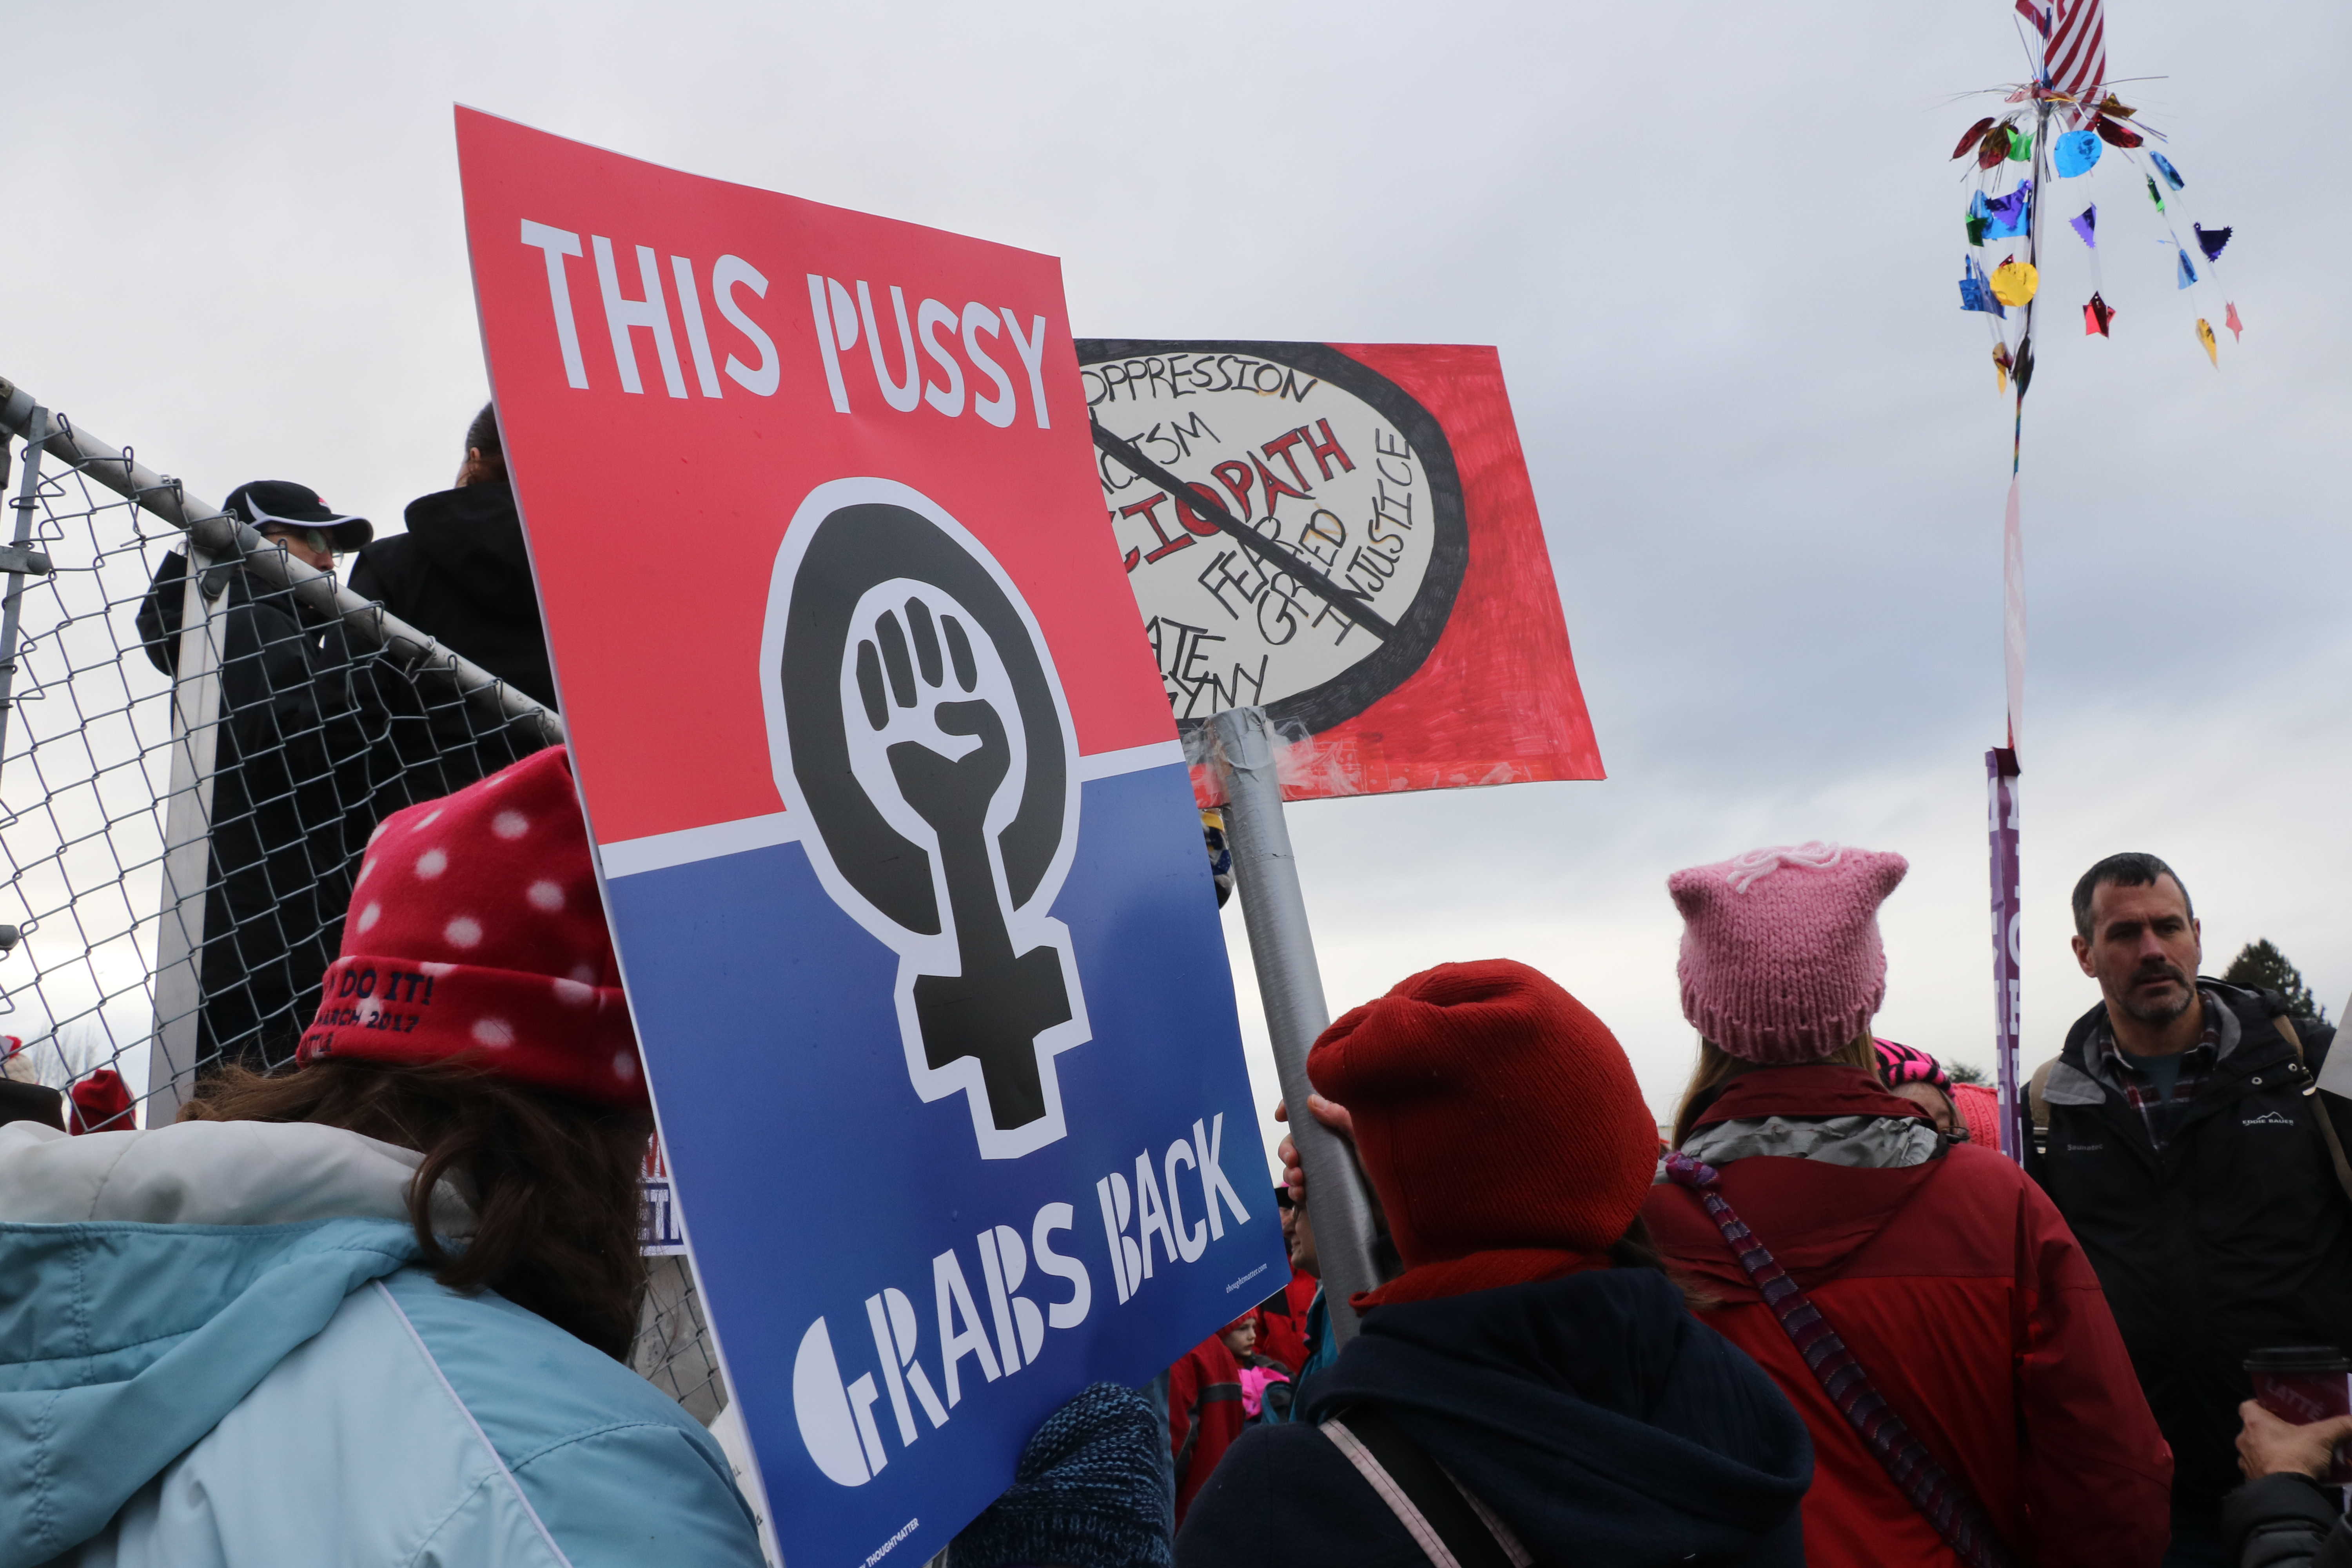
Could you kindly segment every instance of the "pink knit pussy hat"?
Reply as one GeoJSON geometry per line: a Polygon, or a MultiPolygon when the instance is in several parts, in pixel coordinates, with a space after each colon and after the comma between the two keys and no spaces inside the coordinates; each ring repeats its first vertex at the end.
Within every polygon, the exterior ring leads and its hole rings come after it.
{"type": "Polygon", "coordinates": [[[1685,922],[1678,967],[1685,1016],[1704,1037],[1740,1059],[1769,1066],[1819,1061],[1861,1037],[1884,1000],[1886,965],[1875,910],[1904,878],[1908,865],[1901,855],[1814,843],[1758,849],[1723,862],[1684,869],[1669,877],[1669,890],[1685,922]]]}

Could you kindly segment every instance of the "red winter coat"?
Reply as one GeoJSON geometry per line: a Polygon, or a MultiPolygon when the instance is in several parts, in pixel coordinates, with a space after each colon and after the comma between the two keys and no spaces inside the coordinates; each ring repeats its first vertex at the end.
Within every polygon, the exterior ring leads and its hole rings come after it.
{"type": "Polygon", "coordinates": [[[1176,1520],[1180,1527],[1192,1500],[1245,1426],[1239,1362],[1219,1336],[1213,1334],[1171,1367],[1168,1397],[1170,1437],[1177,1489],[1176,1520]]]}
{"type": "Polygon", "coordinates": [[[1259,1313],[1260,1329],[1256,1352],[1279,1363],[1296,1378],[1303,1366],[1307,1352],[1306,1318],[1320,1282],[1313,1277],[1295,1270],[1283,1296],[1283,1310],[1262,1308],[1259,1313]]]}
{"type": "MultiPolygon", "coordinates": [[[[2038,1186],[1995,1151],[1960,1143],[1938,1159],[1905,1168],[1862,1169],[1806,1158],[1753,1155],[1720,1165],[1722,1195],[1835,1328],[1883,1395],[1930,1453],[1985,1506],[1998,1532],[2026,1565],[2156,1565],[2168,1547],[2171,1463],[2094,1273],[2074,1236],[2038,1186]]],[[[1693,1194],[1676,1185],[1660,1185],[1643,1210],[1656,1242],[1695,1284],[1724,1303],[1703,1319],[1763,1365],[1804,1417],[1815,1445],[1814,1480],[1803,1508],[1811,1568],[1880,1568],[1888,1564],[1951,1565],[1959,1563],[1832,1403],[1693,1194]]],[[[1921,1117],[1916,1105],[1888,1094],[1860,1068],[1826,1065],[1759,1070],[1733,1080],[1695,1126],[1753,1118],[1921,1117]]]]}

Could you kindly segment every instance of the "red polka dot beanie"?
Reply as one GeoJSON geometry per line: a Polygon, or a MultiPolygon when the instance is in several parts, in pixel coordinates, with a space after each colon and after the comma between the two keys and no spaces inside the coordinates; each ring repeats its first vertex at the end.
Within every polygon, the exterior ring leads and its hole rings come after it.
{"type": "Polygon", "coordinates": [[[455,794],[388,816],[371,841],[353,893],[340,958],[326,971],[321,1005],[297,1054],[302,1063],[331,1057],[397,1063],[474,1058],[502,1078],[603,1103],[641,1106],[647,1097],[566,748],[543,750],[455,794]]]}
{"type": "Polygon", "coordinates": [[[1768,1066],[1819,1061],[1861,1037],[1884,1000],[1886,965],[1875,911],[1908,870],[1903,856],[1818,843],[1753,850],[1728,861],[1679,870],[1669,879],[1669,890],[1685,922],[1678,967],[1685,1016],[1705,1038],[1736,1058],[1768,1066]]]}

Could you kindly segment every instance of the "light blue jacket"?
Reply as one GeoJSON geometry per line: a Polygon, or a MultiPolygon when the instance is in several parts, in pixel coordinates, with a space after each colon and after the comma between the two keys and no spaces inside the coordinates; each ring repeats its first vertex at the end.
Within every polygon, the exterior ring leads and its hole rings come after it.
{"type": "Polygon", "coordinates": [[[336,1130],[194,1123],[167,1130],[75,1139],[0,1129],[0,1568],[61,1563],[93,1568],[316,1568],[316,1564],[755,1567],[761,1562],[754,1524],[717,1443],[674,1403],[628,1370],[537,1316],[490,1293],[468,1299],[441,1288],[419,1268],[410,1226],[385,1215],[415,1156],[336,1130]],[[231,1177],[227,1193],[192,1190],[260,1143],[286,1168],[231,1177]],[[156,1223],[148,1218],[57,1219],[84,1210],[97,1215],[202,1215],[280,1223],[156,1223]]]}

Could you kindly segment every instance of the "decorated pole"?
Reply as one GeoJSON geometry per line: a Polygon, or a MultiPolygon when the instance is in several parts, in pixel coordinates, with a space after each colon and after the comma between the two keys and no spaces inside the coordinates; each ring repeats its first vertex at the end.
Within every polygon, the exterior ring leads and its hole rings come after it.
{"type": "Polygon", "coordinates": [[[2037,98],[2025,232],[2027,267],[2036,284],[2027,300],[2016,365],[2011,483],[2006,499],[2003,525],[2003,640],[2007,741],[1987,753],[1995,1016],[1994,1051],[2002,1154],[2023,1164],[2027,1135],[2021,1111],[2019,1062],[2021,1031],[2019,763],[2026,638],[2020,490],[2023,404],[2033,374],[2032,332],[2039,291],[2040,243],[2050,167],[2051,106],[2047,98],[2037,98]]]}
{"type": "MultiPolygon", "coordinates": [[[[2013,396],[2011,466],[2002,527],[2006,739],[1987,755],[1995,946],[1996,1039],[2004,1152],[2021,1161],[2027,1145],[2018,1101],[2020,993],[2018,780],[2026,647],[2021,488],[2023,406],[2036,373],[2036,330],[2051,319],[2038,308],[2047,287],[2046,206],[2058,196],[2053,182],[2082,182],[2110,153],[2140,176],[2175,255],[2176,291],[2206,288],[2200,299],[2219,298],[2222,325],[2236,338],[2243,330],[2236,305],[2219,287],[2218,259],[2234,233],[2230,226],[2189,225],[2202,259],[2202,271],[2183,243],[2168,197],[2189,184],[2172,160],[2149,143],[2167,140],[2108,87],[2103,0],[2016,0],[2032,78],[1990,89],[2014,109],[1984,115],[1963,133],[1950,156],[1974,161],[1978,187],[1967,213],[1960,309],[1985,317],[2001,394],[2013,396]],[[1993,195],[2011,162],[2027,166],[2014,189],[1993,195]],[[2008,254],[1989,270],[1983,251],[1990,241],[2000,241],[2008,254]]],[[[2102,296],[2098,255],[2103,222],[2085,184],[2070,185],[2082,207],[2065,221],[2086,252],[2093,288],[2083,307],[2085,335],[2107,340],[2117,313],[2102,296]]],[[[2209,315],[2194,317],[2195,341],[2218,368],[2219,344],[2209,315]]]]}

